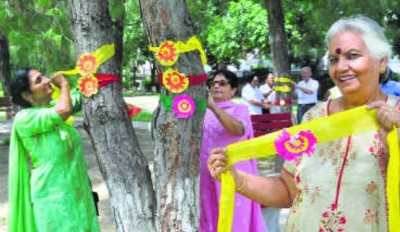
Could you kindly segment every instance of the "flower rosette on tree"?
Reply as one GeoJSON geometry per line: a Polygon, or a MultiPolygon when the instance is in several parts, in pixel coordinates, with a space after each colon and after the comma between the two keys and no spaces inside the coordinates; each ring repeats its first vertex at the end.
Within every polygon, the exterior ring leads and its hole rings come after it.
{"type": "Polygon", "coordinates": [[[275,147],[278,155],[289,161],[292,160],[297,160],[297,158],[305,154],[309,156],[315,152],[315,145],[317,144],[317,140],[313,133],[309,130],[305,131],[301,131],[293,136],[285,130],[283,130],[281,135],[276,138],[275,143],[275,147]]]}
{"type": "Polygon", "coordinates": [[[83,76],[85,76],[89,74],[94,73],[97,71],[99,65],[95,56],[91,54],[84,54],[78,59],[77,64],[78,72],[83,76]]]}
{"type": "Polygon", "coordinates": [[[98,81],[96,77],[92,74],[90,74],[80,78],[78,81],[78,87],[81,93],[87,97],[89,97],[95,94],[97,94],[98,90],[98,81]]]}
{"type": "Polygon", "coordinates": [[[163,73],[163,77],[162,80],[164,85],[166,89],[173,93],[181,93],[185,91],[188,88],[189,84],[189,79],[183,74],[177,71],[172,69],[168,69],[163,73]]]}
{"type": "Polygon", "coordinates": [[[194,101],[193,98],[189,96],[184,94],[179,94],[181,95],[176,96],[173,101],[172,104],[172,109],[177,118],[181,118],[185,119],[191,117],[194,113],[196,109],[196,106],[194,101]]]}
{"type": "Polygon", "coordinates": [[[161,65],[166,66],[171,66],[175,64],[177,62],[178,58],[177,50],[174,42],[172,41],[166,41],[161,44],[157,53],[156,54],[156,58],[161,65]]]}

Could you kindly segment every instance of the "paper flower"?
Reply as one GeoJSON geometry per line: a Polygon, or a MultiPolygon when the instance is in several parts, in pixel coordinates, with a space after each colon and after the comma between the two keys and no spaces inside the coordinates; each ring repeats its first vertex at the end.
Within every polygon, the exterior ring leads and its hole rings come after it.
{"type": "Polygon", "coordinates": [[[142,109],[133,105],[127,103],[128,113],[129,118],[131,119],[142,111],[142,109]]]}
{"type": "Polygon", "coordinates": [[[84,54],[78,59],[77,63],[77,67],[79,72],[82,76],[86,76],[88,74],[97,72],[98,64],[96,57],[94,55],[90,54],[84,54]]]}
{"type": "Polygon", "coordinates": [[[165,41],[159,48],[159,50],[156,55],[156,59],[160,62],[161,65],[166,66],[171,66],[177,62],[178,58],[177,50],[173,41],[165,41]]]}
{"type": "Polygon", "coordinates": [[[317,143],[317,139],[311,131],[302,131],[297,134],[292,135],[285,130],[283,130],[281,135],[275,140],[275,146],[277,153],[281,156],[286,160],[297,160],[297,158],[305,154],[310,155],[315,152],[315,144],[317,143]]]}
{"type": "Polygon", "coordinates": [[[87,97],[89,97],[97,93],[98,91],[98,80],[92,75],[94,74],[89,74],[89,75],[81,77],[78,81],[78,87],[81,93],[87,97]]]}
{"type": "Polygon", "coordinates": [[[179,118],[188,118],[192,116],[195,111],[196,107],[194,100],[189,96],[187,95],[182,94],[175,97],[172,103],[172,108],[175,115],[179,118]]]}
{"type": "Polygon", "coordinates": [[[167,90],[168,89],[170,92],[175,93],[180,93],[184,91],[188,88],[189,84],[189,79],[183,74],[179,73],[179,72],[172,69],[169,69],[163,73],[163,83],[167,90]]]}

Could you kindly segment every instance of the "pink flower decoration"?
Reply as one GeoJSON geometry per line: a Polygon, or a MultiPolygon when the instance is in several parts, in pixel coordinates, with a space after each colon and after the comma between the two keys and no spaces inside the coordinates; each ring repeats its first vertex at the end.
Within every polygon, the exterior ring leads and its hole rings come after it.
{"type": "Polygon", "coordinates": [[[292,135],[285,130],[283,130],[281,135],[275,140],[275,146],[277,153],[281,156],[286,160],[297,160],[297,158],[305,154],[310,155],[315,152],[315,147],[317,140],[313,133],[310,131],[302,131],[297,134],[292,135]]]}
{"type": "Polygon", "coordinates": [[[192,116],[195,111],[196,107],[194,100],[189,96],[184,94],[179,94],[181,95],[176,96],[173,101],[172,106],[173,111],[178,118],[188,118],[192,116]]]}

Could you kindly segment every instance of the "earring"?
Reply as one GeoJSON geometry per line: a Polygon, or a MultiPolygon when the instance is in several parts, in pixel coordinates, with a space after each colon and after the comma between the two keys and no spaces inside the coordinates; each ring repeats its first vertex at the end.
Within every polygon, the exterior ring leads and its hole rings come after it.
{"type": "Polygon", "coordinates": [[[386,67],[382,67],[380,70],[380,74],[384,74],[386,70],[386,67]]]}

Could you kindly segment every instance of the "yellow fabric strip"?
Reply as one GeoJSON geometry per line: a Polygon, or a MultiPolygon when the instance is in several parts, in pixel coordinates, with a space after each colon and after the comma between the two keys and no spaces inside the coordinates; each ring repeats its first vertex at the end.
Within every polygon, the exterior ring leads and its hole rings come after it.
{"type": "MultiPolygon", "coordinates": [[[[366,106],[361,106],[356,108],[326,117],[318,119],[285,129],[291,134],[296,134],[302,131],[310,130],[317,139],[318,144],[338,139],[346,136],[378,130],[379,126],[375,119],[376,110],[367,110],[366,106]]],[[[274,144],[275,139],[281,134],[281,130],[270,134],[229,145],[227,148],[226,155],[228,160],[227,169],[237,162],[257,158],[273,156],[277,153],[274,144]]],[[[218,229],[219,232],[230,232],[231,230],[234,206],[234,188],[235,184],[232,176],[230,172],[226,172],[221,177],[221,192],[218,229]]],[[[390,194],[388,190],[389,207],[389,216],[391,223],[394,223],[393,228],[398,228],[399,189],[399,181],[398,177],[399,171],[399,162],[398,142],[397,138],[389,138],[390,149],[397,146],[397,151],[391,150],[390,162],[392,166],[388,168],[392,173],[387,180],[390,187],[390,194]],[[397,157],[394,162],[393,157],[397,157]],[[397,187],[397,191],[392,189],[397,187]]]]}
{"type": "MultiPolygon", "coordinates": [[[[179,41],[175,43],[176,53],[178,54],[192,51],[197,50],[199,51],[203,67],[207,62],[207,60],[206,55],[203,49],[200,41],[195,36],[191,36],[186,43],[181,41],[179,41]]],[[[159,47],[155,47],[149,46],[149,50],[153,52],[157,52],[159,51],[159,47]]]]}
{"type": "Polygon", "coordinates": [[[103,46],[96,50],[93,54],[95,56],[99,66],[103,63],[109,59],[113,56],[114,56],[115,52],[115,48],[114,43],[110,44],[104,45],[103,46]]]}
{"type": "Polygon", "coordinates": [[[291,92],[292,88],[291,87],[287,85],[282,85],[284,86],[275,86],[274,88],[276,92],[291,92]]]}
{"type": "Polygon", "coordinates": [[[284,83],[291,83],[292,81],[290,78],[286,77],[279,77],[274,81],[284,83]]]}
{"type": "Polygon", "coordinates": [[[389,146],[390,152],[389,162],[388,166],[387,175],[387,180],[386,191],[387,195],[389,218],[388,216],[389,224],[389,231],[400,231],[400,192],[399,194],[400,188],[400,157],[398,139],[398,132],[395,126],[394,129],[389,133],[387,138],[389,146]]]}
{"type": "MultiPolygon", "coordinates": [[[[114,44],[106,44],[108,45],[104,45],[91,54],[96,57],[96,60],[99,66],[106,61],[112,57],[115,53],[115,48],[114,44]]],[[[79,70],[76,66],[73,70],[61,71],[55,73],[61,73],[66,76],[70,75],[74,75],[79,74],[79,70]]],[[[82,54],[81,57],[84,55],[86,55],[87,54],[82,54]]]]}

